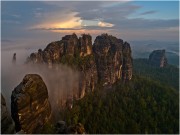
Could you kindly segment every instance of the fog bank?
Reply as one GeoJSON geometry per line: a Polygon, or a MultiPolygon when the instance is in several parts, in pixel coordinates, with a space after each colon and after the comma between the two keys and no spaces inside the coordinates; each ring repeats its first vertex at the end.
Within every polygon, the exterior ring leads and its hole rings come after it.
{"type": "Polygon", "coordinates": [[[71,69],[71,68],[61,64],[57,65],[55,69],[49,69],[46,64],[36,65],[30,65],[24,64],[25,61],[29,53],[28,51],[20,50],[15,50],[13,51],[2,51],[1,54],[2,58],[1,67],[1,90],[6,100],[7,106],[10,111],[11,95],[11,94],[14,89],[23,79],[26,74],[38,74],[41,76],[47,87],[49,96],[49,100],[51,104],[53,111],[57,111],[58,107],[59,108],[58,104],[61,104],[61,101],[77,90],[78,90],[79,84],[79,74],[78,72],[71,69]],[[13,54],[15,51],[17,55],[17,60],[15,64],[12,63],[12,60],[13,54]]]}

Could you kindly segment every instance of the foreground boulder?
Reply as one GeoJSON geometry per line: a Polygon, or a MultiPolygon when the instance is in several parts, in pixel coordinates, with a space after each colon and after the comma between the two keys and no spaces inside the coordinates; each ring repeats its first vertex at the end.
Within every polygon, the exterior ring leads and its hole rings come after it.
{"type": "Polygon", "coordinates": [[[11,117],[8,111],[6,106],[6,102],[2,94],[1,95],[1,133],[4,134],[11,134],[15,133],[15,126],[14,122],[11,117]]]}
{"type": "Polygon", "coordinates": [[[158,67],[164,67],[168,64],[167,59],[165,54],[165,50],[154,50],[149,56],[149,61],[150,65],[152,65],[158,67]]]}
{"type": "Polygon", "coordinates": [[[29,74],[24,77],[22,82],[13,90],[11,97],[11,113],[12,117],[15,122],[15,128],[17,132],[21,130],[22,130],[26,133],[37,133],[50,118],[51,114],[51,109],[50,104],[48,100],[48,93],[47,88],[45,84],[40,76],[36,74],[29,74]]]}

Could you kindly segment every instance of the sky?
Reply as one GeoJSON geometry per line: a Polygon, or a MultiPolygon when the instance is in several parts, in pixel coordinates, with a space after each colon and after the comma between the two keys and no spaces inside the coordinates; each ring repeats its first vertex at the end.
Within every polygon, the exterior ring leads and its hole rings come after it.
{"type": "Polygon", "coordinates": [[[88,33],[92,35],[93,39],[98,35],[104,33],[108,33],[124,40],[129,41],[153,40],[160,41],[173,41],[178,42],[179,38],[179,1],[131,1],[115,1],[111,2],[103,1],[78,1],[74,2],[66,1],[68,2],[62,1],[5,1],[1,1],[1,35],[2,49],[9,49],[13,47],[23,48],[34,48],[45,47],[49,42],[54,41],[60,40],[62,36],[69,34],[75,33],[79,35],[83,33],[88,33]]]}

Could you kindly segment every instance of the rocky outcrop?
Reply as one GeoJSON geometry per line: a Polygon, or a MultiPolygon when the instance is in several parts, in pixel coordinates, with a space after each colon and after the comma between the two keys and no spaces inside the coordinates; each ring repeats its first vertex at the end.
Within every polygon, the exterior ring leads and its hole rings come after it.
{"type": "Polygon", "coordinates": [[[165,54],[165,50],[154,50],[149,56],[149,64],[157,67],[164,67],[168,64],[167,59],[165,54]]]}
{"type": "Polygon", "coordinates": [[[72,67],[75,67],[76,70],[80,71],[79,86],[79,90],[75,90],[74,96],[76,99],[84,97],[85,93],[93,91],[98,81],[104,85],[110,85],[121,79],[126,80],[130,80],[132,77],[132,63],[131,50],[130,45],[126,42],[113,36],[107,34],[103,34],[99,36],[95,39],[94,45],[92,45],[92,39],[90,35],[84,34],[78,39],[78,38],[75,34],[63,36],[62,40],[50,43],[44,50],[40,50],[36,53],[31,54],[27,61],[29,63],[43,63],[47,64],[51,69],[55,65],[61,63],[66,64],[72,67]]]}
{"type": "Polygon", "coordinates": [[[79,38],[79,52],[81,57],[84,56],[86,56],[92,54],[92,37],[89,35],[87,35],[83,34],[82,37],[79,38]]]}
{"type": "Polygon", "coordinates": [[[97,70],[94,56],[93,55],[90,55],[86,56],[80,59],[82,60],[79,64],[78,69],[80,72],[79,85],[80,91],[79,96],[80,98],[84,97],[85,93],[91,92],[94,91],[95,86],[97,83],[97,70]]]}
{"type": "Polygon", "coordinates": [[[125,80],[131,80],[132,76],[132,59],[131,52],[131,48],[129,43],[125,42],[123,45],[122,50],[123,54],[123,58],[122,73],[122,79],[125,80]]]}
{"type": "Polygon", "coordinates": [[[116,38],[116,37],[108,35],[109,34],[102,34],[101,36],[97,36],[94,43],[93,48],[94,53],[96,61],[97,67],[98,77],[98,81],[104,85],[109,85],[114,83],[118,80],[121,79],[126,80],[130,80],[132,76],[132,63],[131,50],[130,46],[127,42],[123,43],[123,40],[119,39],[116,38]]]}
{"type": "Polygon", "coordinates": [[[47,64],[49,68],[53,68],[54,66],[55,65],[60,63],[67,64],[74,67],[75,65],[76,70],[80,71],[80,76],[79,81],[80,79],[79,86],[79,90],[73,90],[77,92],[73,94],[76,99],[82,98],[87,92],[93,91],[95,86],[97,82],[97,72],[96,65],[94,57],[92,53],[92,38],[90,35],[86,34],[82,34],[82,37],[79,37],[79,40],[76,34],[71,34],[73,35],[67,35],[63,37],[62,36],[62,40],[53,42],[47,45],[47,47],[42,51],[40,48],[37,53],[32,53],[29,58],[28,56],[27,63],[40,63],[47,64]]]}
{"type": "Polygon", "coordinates": [[[15,126],[14,122],[11,117],[8,111],[6,106],[6,102],[2,94],[1,95],[1,134],[11,134],[15,133],[15,126]]]}
{"type": "Polygon", "coordinates": [[[47,45],[47,47],[42,51],[40,48],[37,53],[32,53],[27,59],[27,63],[46,63],[51,68],[53,64],[59,64],[61,61],[63,56],[69,57],[68,56],[78,57],[79,55],[83,57],[83,56],[87,56],[92,54],[92,39],[90,35],[83,34],[78,40],[78,38],[76,34],[71,34],[73,35],[67,35],[63,37],[62,36],[62,40],[53,42],[47,45]]]}
{"type": "Polygon", "coordinates": [[[11,113],[12,117],[15,122],[15,127],[17,132],[21,130],[22,130],[26,133],[34,133],[38,132],[49,119],[51,115],[51,109],[50,104],[48,100],[48,93],[47,88],[45,84],[40,76],[36,74],[29,74],[24,77],[22,82],[13,90],[11,97],[11,113]]]}

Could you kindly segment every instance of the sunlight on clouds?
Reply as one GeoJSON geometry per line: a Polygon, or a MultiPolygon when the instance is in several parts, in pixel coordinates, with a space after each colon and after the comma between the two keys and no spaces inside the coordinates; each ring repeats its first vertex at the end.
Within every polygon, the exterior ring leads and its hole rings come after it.
{"type": "Polygon", "coordinates": [[[56,23],[52,24],[52,28],[80,28],[81,26],[82,20],[80,20],[76,18],[72,18],[71,20],[68,20],[64,22],[56,23]]]}
{"type": "Polygon", "coordinates": [[[57,22],[49,22],[41,24],[31,27],[31,29],[48,29],[63,28],[79,28],[81,25],[81,20],[76,20],[74,17],[73,19],[62,22],[61,21],[57,22]]]}
{"type": "Polygon", "coordinates": [[[57,13],[51,12],[53,13],[47,13],[42,20],[42,21],[37,24],[30,27],[30,29],[48,29],[65,28],[80,28],[81,26],[81,22],[82,22],[80,17],[76,17],[77,13],[75,12],[68,13],[65,11],[61,13],[57,13]]]}
{"type": "Polygon", "coordinates": [[[31,27],[31,29],[47,29],[45,30],[50,29],[67,29],[71,28],[78,29],[85,27],[91,26],[106,27],[112,27],[115,25],[110,23],[109,23],[96,20],[81,20],[80,18],[76,17],[72,18],[72,19],[61,22],[50,22],[38,25],[31,27]]]}
{"type": "Polygon", "coordinates": [[[101,20],[82,20],[82,26],[92,26],[105,27],[112,27],[115,25],[110,23],[99,21],[101,20]]]}
{"type": "Polygon", "coordinates": [[[54,16],[54,18],[49,19],[45,18],[42,23],[40,23],[34,26],[30,27],[30,29],[37,30],[48,30],[54,32],[56,32],[71,33],[75,31],[77,33],[85,33],[86,31],[90,33],[100,33],[99,31],[103,32],[101,31],[103,30],[97,30],[95,27],[102,27],[109,28],[114,26],[115,25],[107,22],[100,21],[99,19],[93,20],[83,20],[79,17],[75,16],[77,15],[77,12],[72,12],[68,14],[66,14],[66,16],[61,19],[60,20],[57,13],[56,15],[58,16],[54,16]],[[92,27],[93,25],[94,27],[92,27]]]}
{"type": "Polygon", "coordinates": [[[114,24],[103,22],[100,21],[98,24],[98,26],[103,27],[113,27],[114,25],[114,24]]]}

